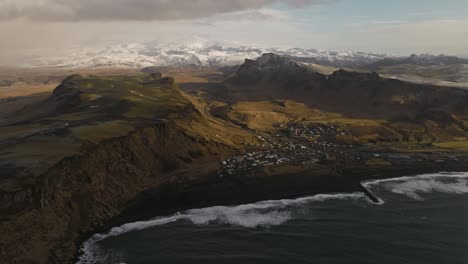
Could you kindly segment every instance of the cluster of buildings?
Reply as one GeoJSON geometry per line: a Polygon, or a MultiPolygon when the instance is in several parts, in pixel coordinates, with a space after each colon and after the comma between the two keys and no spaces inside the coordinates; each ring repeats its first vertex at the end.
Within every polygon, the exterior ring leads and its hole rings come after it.
{"type": "Polygon", "coordinates": [[[234,157],[221,161],[221,170],[219,174],[221,176],[237,175],[260,168],[277,165],[292,164],[308,164],[317,163],[325,159],[325,155],[319,151],[315,151],[304,146],[299,147],[294,145],[280,151],[276,150],[262,151],[246,153],[245,155],[234,157]]]}
{"type": "Polygon", "coordinates": [[[285,140],[283,137],[281,140],[275,140],[267,138],[258,135],[258,140],[263,148],[261,151],[249,152],[244,155],[230,158],[220,162],[221,170],[218,175],[221,177],[240,174],[257,169],[275,165],[294,164],[312,164],[326,161],[329,157],[328,152],[332,151],[337,145],[325,142],[311,142],[307,143],[295,141],[292,139],[285,140]]]}
{"type": "Polygon", "coordinates": [[[290,135],[290,136],[299,137],[304,137],[311,138],[309,137],[331,136],[342,135],[346,135],[348,134],[344,131],[338,131],[338,128],[332,125],[316,124],[311,125],[307,126],[298,124],[290,124],[286,126],[290,135]]]}
{"type": "Polygon", "coordinates": [[[370,160],[379,158],[390,162],[393,164],[402,164],[406,163],[410,164],[416,160],[419,161],[425,160],[431,162],[442,163],[449,161],[457,161],[457,157],[434,153],[426,153],[410,154],[382,151],[374,151],[366,145],[357,146],[351,145],[336,145],[332,139],[339,135],[348,135],[348,134],[332,125],[328,125],[316,124],[309,126],[294,124],[280,124],[279,127],[283,128],[282,132],[272,135],[267,135],[263,136],[257,133],[255,140],[257,144],[251,144],[256,147],[245,155],[229,158],[220,162],[221,169],[219,173],[219,177],[226,177],[236,175],[241,175],[247,172],[271,166],[276,166],[288,164],[297,165],[305,165],[335,161],[339,158],[346,161],[365,162],[370,160]]]}

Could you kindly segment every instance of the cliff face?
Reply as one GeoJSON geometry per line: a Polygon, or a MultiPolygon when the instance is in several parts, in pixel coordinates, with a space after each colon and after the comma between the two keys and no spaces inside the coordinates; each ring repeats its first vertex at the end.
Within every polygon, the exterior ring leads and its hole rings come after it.
{"type": "Polygon", "coordinates": [[[188,134],[172,123],[168,122],[154,125],[150,128],[142,128],[132,132],[127,136],[103,142],[89,150],[84,155],[77,155],[66,159],[50,169],[33,184],[20,190],[2,194],[0,201],[2,208],[13,208],[15,211],[0,219],[0,232],[2,236],[0,243],[0,263],[70,263],[78,245],[79,239],[121,212],[125,205],[143,191],[153,189],[164,183],[185,181],[177,176],[179,172],[196,169],[203,164],[212,161],[216,156],[230,153],[231,149],[188,134]]]}

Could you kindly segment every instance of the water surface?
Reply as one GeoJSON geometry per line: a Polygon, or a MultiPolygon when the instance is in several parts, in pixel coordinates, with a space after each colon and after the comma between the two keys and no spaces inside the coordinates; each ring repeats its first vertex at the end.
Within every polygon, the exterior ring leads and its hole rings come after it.
{"type": "Polygon", "coordinates": [[[221,206],[190,210],[147,221],[130,223],[115,228],[104,234],[96,234],[83,245],[84,253],[78,263],[125,263],[129,264],[158,263],[363,263],[459,264],[468,264],[468,173],[443,173],[368,182],[362,184],[382,202],[375,204],[362,193],[323,194],[291,200],[277,200],[227,207],[221,206]]]}

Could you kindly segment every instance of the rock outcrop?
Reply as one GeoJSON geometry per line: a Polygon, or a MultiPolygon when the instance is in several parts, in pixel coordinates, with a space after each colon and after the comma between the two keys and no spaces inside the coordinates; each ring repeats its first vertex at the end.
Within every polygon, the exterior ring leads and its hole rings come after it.
{"type": "Polygon", "coordinates": [[[240,66],[235,75],[226,81],[230,83],[241,84],[248,84],[253,85],[262,82],[281,82],[295,80],[304,80],[318,76],[306,68],[301,66],[290,58],[291,57],[277,55],[272,53],[268,53],[255,60],[246,59],[244,64],[240,66]]]}

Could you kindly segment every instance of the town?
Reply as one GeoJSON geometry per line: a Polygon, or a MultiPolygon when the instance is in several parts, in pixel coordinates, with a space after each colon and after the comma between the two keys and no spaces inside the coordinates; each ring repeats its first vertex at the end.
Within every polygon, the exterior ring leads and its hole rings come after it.
{"type": "Polygon", "coordinates": [[[277,127],[281,129],[276,134],[265,134],[256,136],[256,144],[250,143],[250,149],[244,155],[232,157],[225,160],[220,161],[220,166],[219,177],[224,177],[240,175],[267,167],[274,166],[279,166],[288,164],[300,166],[304,166],[316,164],[336,163],[338,159],[365,164],[368,162],[377,160],[389,164],[400,163],[398,164],[406,163],[410,164],[415,160],[420,161],[424,160],[439,163],[444,163],[448,161],[459,161],[456,154],[449,155],[443,152],[419,153],[406,154],[393,151],[384,150],[380,148],[373,148],[374,144],[338,144],[333,140],[338,136],[345,136],[350,134],[331,125],[315,124],[308,126],[297,124],[278,124],[277,127]]]}

